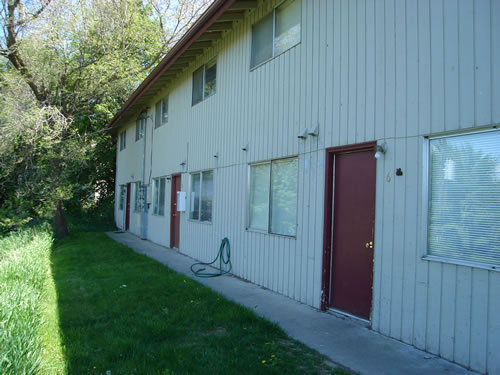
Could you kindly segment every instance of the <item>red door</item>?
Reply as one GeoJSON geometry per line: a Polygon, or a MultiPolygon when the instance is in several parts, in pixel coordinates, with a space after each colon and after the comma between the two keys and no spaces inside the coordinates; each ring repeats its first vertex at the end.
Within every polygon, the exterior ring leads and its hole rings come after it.
{"type": "Polygon", "coordinates": [[[368,149],[343,150],[330,154],[331,160],[329,167],[332,169],[329,183],[333,185],[331,189],[326,188],[331,192],[330,204],[331,220],[329,224],[331,229],[329,238],[331,239],[329,260],[328,264],[330,272],[328,279],[329,288],[327,306],[368,320],[370,317],[372,302],[374,243],[376,161],[372,146],[368,149]]]}
{"type": "Polygon", "coordinates": [[[180,219],[180,214],[177,210],[177,192],[181,190],[181,175],[173,175],[172,178],[171,189],[170,226],[170,248],[179,248],[180,219]]]}
{"type": "Polygon", "coordinates": [[[125,222],[125,231],[127,231],[129,230],[130,218],[130,207],[131,189],[131,185],[129,182],[126,186],[126,203],[125,222]]]}

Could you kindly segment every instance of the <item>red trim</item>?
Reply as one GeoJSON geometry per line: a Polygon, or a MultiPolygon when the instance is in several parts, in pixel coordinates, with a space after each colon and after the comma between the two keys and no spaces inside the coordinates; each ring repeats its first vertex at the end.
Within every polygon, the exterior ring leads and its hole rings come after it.
{"type": "Polygon", "coordinates": [[[322,279],[321,300],[320,307],[322,311],[328,309],[329,303],[330,287],[331,249],[332,227],[332,215],[333,189],[334,185],[333,180],[334,174],[333,170],[335,154],[344,152],[355,151],[360,151],[372,148],[375,150],[377,145],[375,141],[358,144],[334,147],[326,149],[325,154],[325,183],[324,206],[324,220],[323,243],[322,279]]]}
{"type": "Polygon", "coordinates": [[[153,70],[132,94],[124,105],[120,109],[108,124],[106,128],[112,128],[114,124],[118,122],[126,111],[143,95],[180,56],[186,49],[190,47],[203,32],[221,15],[230,7],[235,0],[217,0],[212,4],[198,20],[179,41],[172,48],[157,66],[153,70]]]}

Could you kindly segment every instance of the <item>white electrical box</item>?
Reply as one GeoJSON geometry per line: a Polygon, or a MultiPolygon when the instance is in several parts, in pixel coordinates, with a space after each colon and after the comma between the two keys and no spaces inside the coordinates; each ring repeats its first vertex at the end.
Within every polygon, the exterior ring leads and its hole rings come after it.
{"type": "Polygon", "coordinates": [[[177,194],[177,211],[184,212],[186,211],[186,192],[182,191],[178,191],[177,194]]]}

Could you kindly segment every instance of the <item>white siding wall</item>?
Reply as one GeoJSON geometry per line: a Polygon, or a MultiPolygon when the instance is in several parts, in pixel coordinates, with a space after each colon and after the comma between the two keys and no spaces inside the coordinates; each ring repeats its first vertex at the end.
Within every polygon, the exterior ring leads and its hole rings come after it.
{"type": "MultiPolygon", "coordinates": [[[[302,0],[302,43],[250,72],[251,25],[270,10],[278,1],[265,1],[201,58],[173,85],[155,99],[170,92],[169,123],[154,131],[153,178],[182,172],[182,189],[189,192],[189,172],[214,169],[213,224],[202,224],[187,220],[187,213],[181,215],[180,251],[200,260],[212,260],[222,239],[227,236],[231,241],[233,270],[236,275],[316,307],[320,305],[325,148],[369,141],[387,142],[388,152],[377,164],[377,204],[372,325],[375,330],[482,372],[500,374],[500,272],[420,260],[426,244],[420,233],[426,224],[423,215],[423,136],[427,135],[500,123],[500,0],[451,1],[445,0],[302,0]],[[298,229],[296,239],[245,231],[245,222],[248,163],[293,155],[299,155],[298,202],[298,229]],[[217,55],[217,94],[191,107],[191,77],[193,70],[217,55]],[[319,124],[320,136],[299,140],[296,136],[300,129],[319,124]],[[403,176],[395,176],[396,167],[403,170],[403,176]],[[248,143],[248,153],[240,150],[248,143]]],[[[117,185],[140,179],[142,172],[142,142],[135,142],[135,124],[129,124],[126,150],[118,153],[117,185]]],[[[161,244],[169,245],[170,182],[166,184],[166,217],[149,216],[148,237],[161,244]]],[[[150,175],[151,122],[148,122],[146,177],[150,175]]],[[[140,215],[131,213],[131,232],[140,233],[140,215]]],[[[123,223],[122,213],[117,210],[117,224],[123,223]]]]}

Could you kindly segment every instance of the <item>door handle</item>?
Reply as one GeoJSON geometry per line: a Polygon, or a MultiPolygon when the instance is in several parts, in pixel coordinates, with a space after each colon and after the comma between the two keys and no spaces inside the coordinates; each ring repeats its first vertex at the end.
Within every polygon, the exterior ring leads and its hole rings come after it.
{"type": "Polygon", "coordinates": [[[371,241],[366,243],[365,244],[365,248],[373,249],[373,241],[371,241]]]}

